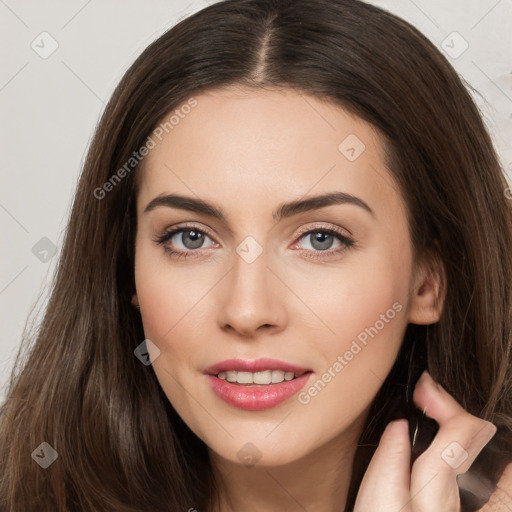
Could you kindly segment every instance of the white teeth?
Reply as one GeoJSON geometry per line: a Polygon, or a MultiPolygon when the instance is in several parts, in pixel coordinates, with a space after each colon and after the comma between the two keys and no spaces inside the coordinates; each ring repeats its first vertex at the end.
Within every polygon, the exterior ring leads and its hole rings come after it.
{"type": "Polygon", "coordinates": [[[236,382],[237,380],[237,372],[235,371],[227,371],[226,374],[226,380],[228,380],[230,382],[236,382]]]}
{"type": "Polygon", "coordinates": [[[249,384],[253,383],[253,374],[249,372],[237,372],[237,382],[243,384],[249,384]]]}
{"type": "Polygon", "coordinates": [[[271,382],[274,383],[278,383],[283,381],[285,372],[280,370],[273,370],[271,376],[271,382]]]}
{"type": "Polygon", "coordinates": [[[268,371],[256,372],[253,375],[253,382],[256,384],[270,384],[272,381],[272,371],[270,370],[266,370],[268,371]]]}
{"type": "Polygon", "coordinates": [[[229,382],[243,384],[270,384],[279,383],[285,381],[289,381],[295,378],[294,372],[285,372],[281,370],[267,370],[259,372],[227,371],[219,372],[218,377],[223,380],[227,380],[229,382]]]}

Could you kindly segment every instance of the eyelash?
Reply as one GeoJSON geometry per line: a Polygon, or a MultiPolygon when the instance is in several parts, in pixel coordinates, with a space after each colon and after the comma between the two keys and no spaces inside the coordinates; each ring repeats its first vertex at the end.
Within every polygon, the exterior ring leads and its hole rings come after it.
{"type": "MultiPolygon", "coordinates": [[[[299,233],[297,241],[301,239],[306,235],[314,233],[322,233],[334,236],[338,240],[343,243],[345,247],[332,250],[318,251],[307,249],[302,249],[299,251],[312,252],[316,255],[307,256],[312,259],[326,259],[339,254],[355,246],[354,240],[346,236],[337,230],[326,226],[320,226],[299,233]]],[[[159,245],[163,245],[163,250],[173,258],[180,259],[199,257],[201,253],[201,249],[184,251],[178,251],[165,244],[176,234],[188,231],[194,231],[212,238],[209,233],[193,225],[179,226],[171,230],[166,231],[152,240],[159,245]],[[199,253],[199,255],[192,256],[192,253],[199,253]]]]}

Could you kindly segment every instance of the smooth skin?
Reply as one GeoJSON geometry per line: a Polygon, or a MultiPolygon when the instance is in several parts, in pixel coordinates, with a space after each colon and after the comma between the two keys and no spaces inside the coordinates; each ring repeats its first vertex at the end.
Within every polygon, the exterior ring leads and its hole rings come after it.
{"type": "MultiPolygon", "coordinates": [[[[356,444],[372,401],[395,360],[408,323],[427,324],[438,322],[444,301],[439,291],[443,265],[425,260],[414,265],[404,202],[385,163],[381,138],[372,126],[331,103],[290,90],[259,90],[230,87],[196,95],[197,106],[168,132],[144,160],[138,197],[134,304],[140,308],[145,334],[160,350],[152,366],[168,399],[193,432],[207,444],[215,472],[221,479],[219,512],[293,511],[338,512],[347,495],[356,444]],[[305,389],[309,389],[351,347],[354,340],[397,303],[402,307],[323,388],[305,405],[295,397],[264,411],[243,411],[222,401],[207,384],[204,368],[226,359],[275,358],[313,370],[305,389]],[[349,193],[367,204],[373,213],[356,203],[334,204],[277,219],[273,214],[281,204],[333,192],[349,193]],[[147,210],[154,198],[177,194],[210,203],[223,213],[223,219],[201,212],[161,204],[147,210]],[[346,153],[343,141],[354,134],[364,145],[364,151],[346,153]],[[250,264],[238,251],[251,236],[251,251],[263,250],[250,264]],[[183,229],[162,243],[157,241],[163,234],[177,228],[183,229]],[[256,464],[245,466],[242,456],[250,451],[256,464]],[[354,242],[330,235],[324,229],[333,229],[354,242]]],[[[494,433],[494,427],[464,412],[452,398],[434,393],[435,388],[424,378],[416,389],[416,403],[442,424],[438,436],[425,456],[417,460],[409,483],[406,433],[398,424],[386,430],[361,488],[356,511],[391,510],[390,503],[404,504],[421,488],[430,471],[443,473],[417,494],[403,511],[438,511],[454,498],[455,473],[446,469],[438,455],[452,440],[457,440],[475,456],[494,433]],[[473,435],[485,424],[484,434],[473,435]]]]}

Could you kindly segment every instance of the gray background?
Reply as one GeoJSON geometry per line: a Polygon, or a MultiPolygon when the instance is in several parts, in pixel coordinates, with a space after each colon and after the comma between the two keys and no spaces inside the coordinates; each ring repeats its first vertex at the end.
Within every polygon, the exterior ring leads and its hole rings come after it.
{"type": "MultiPolygon", "coordinates": [[[[3,49],[0,73],[1,140],[2,144],[0,203],[0,222],[2,238],[0,261],[0,400],[5,396],[5,387],[27,318],[37,319],[46,302],[46,294],[56,265],[74,190],[92,133],[107,101],[124,72],[145,47],[183,17],[202,8],[213,1],[159,0],[144,2],[136,0],[40,1],[0,0],[0,41],[3,49]]],[[[480,93],[474,96],[495,143],[508,178],[512,182],[512,0],[374,0],[370,2],[397,14],[417,27],[444,52],[457,70],[480,93]]]]}

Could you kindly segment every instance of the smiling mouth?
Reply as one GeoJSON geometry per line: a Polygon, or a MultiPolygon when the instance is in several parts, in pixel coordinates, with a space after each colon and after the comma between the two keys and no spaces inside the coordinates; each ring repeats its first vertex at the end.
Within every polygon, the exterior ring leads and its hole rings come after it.
{"type": "Polygon", "coordinates": [[[255,372],[237,371],[221,371],[215,376],[234,385],[247,386],[266,386],[274,384],[278,384],[287,381],[291,381],[307,373],[313,373],[310,371],[303,371],[299,373],[290,372],[286,372],[282,370],[266,370],[255,372]]]}
{"type": "MultiPolygon", "coordinates": [[[[205,375],[208,384],[216,395],[230,406],[248,411],[259,411],[273,408],[288,400],[302,389],[312,377],[313,371],[297,367],[293,373],[291,365],[283,365],[289,371],[279,370],[262,370],[254,372],[225,370],[226,365],[218,371],[211,371],[205,375]],[[233,381],[229,382],[228,377],[233,381]]],[[[260,368],[266,368],[260,364],[260,368]]]]}

